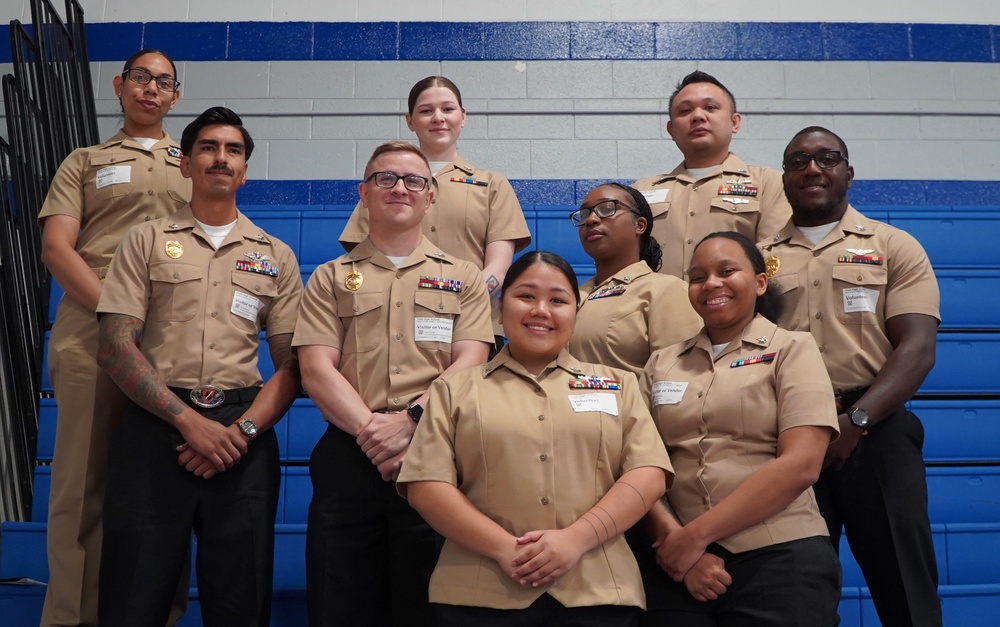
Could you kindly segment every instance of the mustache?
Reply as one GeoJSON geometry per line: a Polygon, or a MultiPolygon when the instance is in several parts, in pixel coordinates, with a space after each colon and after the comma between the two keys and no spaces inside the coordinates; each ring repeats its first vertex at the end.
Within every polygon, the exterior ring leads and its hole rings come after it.
{"type": "Polygon", "coordinates": [[[226,164],[220,164],[211,167],[207,172],[211,173],[216,172],[222,172],[233,176],[233,172],[226,164]]]}

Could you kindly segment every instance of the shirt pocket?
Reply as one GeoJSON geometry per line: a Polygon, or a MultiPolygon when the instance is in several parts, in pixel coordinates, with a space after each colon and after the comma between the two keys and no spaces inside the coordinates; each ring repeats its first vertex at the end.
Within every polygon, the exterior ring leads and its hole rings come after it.
{"type": "Polygon", "coordinates": [[[164,186],[168,195],[174,202],[178,209],[187,204],[189,200],[191,184],[189,179],[184,178],[180,170],[180,158],[167,155],[164,157],[165,165],[165,175],[164,186]]]}
{"type": "Polygon", "coordinates": [[[713,224],[712,230],[733,230],[748,236],[752,241],[756,241],[756,227],[760,212],[760,201],[755,197],[734,196],[714,197],[710,203],[710,209],[713,219],[721,221],[713,224]]]}
{"type": "Polygon", "coordinates": [[[884,267],[866,264],[841,264],[833,267],[832,272],[834,291],[834,306],[838,320],[847,325],[879,325],[882,318],[887,280],[887,271],[884,267]]]}
{"type": "Polygon", "coordinates": [[[414,296],[414,338],[417,346],[426,349],[450,353],[453,339],[454,325],[461,311],[461,305],[458,293],[442,290],[418,290],[414,296]],[[438,329],[449,326],[447,342],[439,330],[438,334],[442,336],[440,341],[424,340],[419,340],[416,327],[418,318],[424,319],[424,324],[430,319],[449,321],[443,325],[437,324],[438,329]]]}
{"type": "Polygon", "coordinates": [[[351,294],[337,302],[337,316],[341,319],[344,329],[343,345],[340,350],[345,354],[351,354],[371,351],[378,348],[387,331],[383,320],[384,304],[383,294],[379,292],[359,293],[351,294]]]}
{"type": "MultiPolygon", "coordinates": [[[[806,325],[804,330],[808,330],[809,314],[808,310],[809,300],[806,296],[805,290],[801,289],[798,274],[789,273],[777,275],[769,280],[769,283],[774,285],[782,296],[784,309],[781,320],[782,326],[791,330],[803,330],[798,321],[804,321],[806,325]]],[[[765,252],[765,259],[769,254],[765,252]]]]}
{"type": "MultiPolygon", "coordinates": [[[[109,154],[103,152],[90,157],[90,167],[85,185],[98,201],[115,199],[129,195],[135,188],[137,157],[134,153],[129,152],[109,154]],[[112,176],[117,179],[123,176],[114,177],[110,172],[109,168],[128,168],[128,182],[110,183],[99,186],[99,175],[112,176]]],[[[124,169],[118,172],[124,173],[124,169]]]]}
{"type": "Polygon", "coordinates": [[[149,269],[151,296],[147,315],[150,320],[166,322],[184,322],[194,318],[203,302],[203,267],[174,263],[160,263],[151,265],[149,269]]]}
{"type": "Polygon", "coordinates": [[[240,271],[232,271],[232,297],[230,301],[230,319],[236,328],[245,331],[256,333],[260,331],[272,301],[278,290],[275,278],[263,274],[240,271]],[[245,306],[241,308],[236,302],[237,292],[256,298],[259,302],[254,321],[233,312],[234,307],[238,309],[243,313],[247,313],[245,306]]]}

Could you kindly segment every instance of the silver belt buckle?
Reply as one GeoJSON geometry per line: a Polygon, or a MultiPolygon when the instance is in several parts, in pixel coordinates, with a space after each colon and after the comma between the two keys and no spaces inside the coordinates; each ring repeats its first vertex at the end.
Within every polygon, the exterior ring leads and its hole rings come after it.
{"type": "Polygon", "coordinates": [[[216,386],[210,385],[204,385],[191,390],[190,395],[191,401],[196,405],[203,408],[213,408],[222,404],[225,399],[225,395],[222,389],[216,386]]]}

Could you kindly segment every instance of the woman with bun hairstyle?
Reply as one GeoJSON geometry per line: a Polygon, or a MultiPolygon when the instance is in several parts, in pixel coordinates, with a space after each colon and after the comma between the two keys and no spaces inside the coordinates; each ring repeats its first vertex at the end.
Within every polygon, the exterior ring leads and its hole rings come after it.
{"type": "MultiPolygon", "coordinates": [[[[502,332],[497,323],[497,294],[515,253],[528,247],[531,237],[521,207],[508,180],[501,174],[475,167],[459,155],[457,143],[466,120],[461,93],[455,83],[443,76],[429,76],[417,82],[409,92],[405,119],[408,128],[416,134],[419,147],[429,161],[435,184],[435,199],[423,221],[423,233],[436,246],[448,254],[471,262],[480,268],[492,299],[494,328],[498,346],[502,343],[502,332]]],[[[359,202],[339,239],[348,252],[368,235],[368,210],[359,202]]]]}

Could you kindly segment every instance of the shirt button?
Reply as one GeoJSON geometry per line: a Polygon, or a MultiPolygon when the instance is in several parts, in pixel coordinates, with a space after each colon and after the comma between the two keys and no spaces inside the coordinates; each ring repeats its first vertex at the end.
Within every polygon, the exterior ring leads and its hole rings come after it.
{"type": "Polygon", "coordinates": [[[818,257],[820,255],[820,251],[813,251],[813,253],[812,253],[814,257],[818,257]]]}
{"type": "Polygon", "coordinates": [[[698,190],[700,186],[696,185],[692,187],[693,191],[698,191],[698,190]]]}
{"type": "Polygon", "coordinates": [[[256,292],[260,292],[260,288],[259,286],[255,286],[254,288],[256,292]]]}
{"type": "Polygon", "coordinates": [[[148,168],[147,169],[148,172],[152,172],[154,168],[150,167],[148,168]]]}
{"type": "Polygon", "coordinates": [[[430,229],[431,232],[436,232],[436,226],[431,226],[430,229]]]}
{"type": "Polygon", "coordinates": [[[703,394],[702,392],[698,392],[697,397],[700,398],[701,398],[703,394]]]}
{"type": "Polygon", "coordinates": [[[396,301],[395,304],[396,307],[398,308],[402,306],[402,301],[396,301]]]}
{"type": "Polygon", "coordinates": [[[694,216],[695,214],[695,212],[694,211],[690,211],[689,214],[690,216],[694,216]]]}
{"type": "Polygon", "coordinates": [[[218,314],[217,312],[212,312],[211,315],[212,318],[217,318],[218,314]]]}
{"type": "Polygon", "coordinates": [[[359,306],[355,305],[353,308],[353,310],[355,313],[359,312],[359,306]]]}
{"type": "Polygon", "coordinates": [[[215,343],[213,342],[214,343],[210,343],[208,347],[211,349],[215,349],[215,343]]]}
{"type": "Polygon", "coordinates": [[[394,397],[393,399],[393,403],[396,404],[400,403],[399,402],[399,398],[398,397],[394,397]]]}
{"type": "Polygon", "coordinates": [[[217,281],[213,281],[213,286],[218,286],[219,284],[219,282],[217,281]]]}
{"type": "Polygon", "coordinates": [[[686,242],[688,244],[692,244],[693,242],[693,240],[691,239],[687,239],[686,242]]]}
{"type": "Polygon", "coordinates": [[[825,352],[825,347],[821,345],[821,346],[818,347],[820,352],[822,353],[825,352]]]}
{"type": "Polygon", "coordinates": [[[441,310],[444,308],[443,303],[439,303],[438,305],[438,309],[441,310]]]}
{"type": "Polygon", "coordinates": [[[547,460],[547,456],[546,454],[543,454],[539,455],[539,460],[543,462],[544,462],[547,460]]]}
{"type": "Polygon", "coordinates": [[[144,219],[144,221],[149,221],[151,220],[151,216],[145,216],[144,219]]]}
{"type": "Polygon", "coordinates": [[[813,284],[814,286],[818,286],[820,285],[820,281],[818,280],[814,280],[813,284]]]}
{"type": "Polygon", "coordinates": [[[397,366],[394,370],[395,375],[396,374],[400,374],[402,371],[402,369],[398,367],[397,366]]]}
{"type": "Polygon", "coordinates": [[[179,274],[177,273],[173,273],[173,277],[174,279],[178,279],[179,278],[179,274]]]}
{"type": "Polygon", "coordinates": [[[147,195],[152,196],[154,193],[154,191],[152,190],[148,190],[147,193],[147,195]]]}
{"type": "Polygon", "coordinates": [[[549,498],[547,496],[543,496],[541,499],[541,503],[546,506],[549,502],[549,498]]]}
{"type": "Polygon", "coordinates": [[[543,415],[538,415],[537,418],[539,421],[543,421],[545,420],[545,416],[543,415]]]}
{"type": "Polygon", "coordinates": [[[397,341],[401,340],[402,337],[401,334],[398,333],[394,336],[397,341]]]}
{"type": "Polygon", "coordinates": [[[862,281],[863,280],[863,276],[862,275],[858,275],[857,278],[858,281],[862,281]]]}
{"type": "Polygon", "coordinates": [[[822,317],[822,312],[818,312],[815,314],[815,318],[817,319],[821,319],[822,317]]]}

